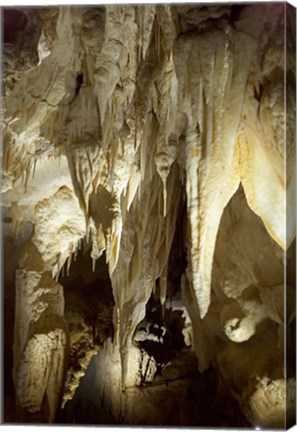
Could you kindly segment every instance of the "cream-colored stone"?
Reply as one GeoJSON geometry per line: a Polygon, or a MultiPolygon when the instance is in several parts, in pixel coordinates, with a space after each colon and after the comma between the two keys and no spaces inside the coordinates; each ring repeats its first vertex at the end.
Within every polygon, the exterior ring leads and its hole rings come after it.
{"type": "Polygon", "coordinates": [[[285,379],[271,380],[266,377],[261,378],[263,379],[259,379],[255,391],[251,397],[250,404],[251,416],[255,425],[259,424],[263,427],[278,428],[282,428],[286,427],[286,418],[290,419],[294,415],[295,407],[294,388],[295,384],[293,379],[283,380],[285,379]]]}
{"type": "MultiPolygon", "coordinates": [[[[240,10],[240,18],[234,17],[229,6],[196,7],[169,5],[107,5],[96,8],[67,6],[40,13],[40,38],[35,50],[36,64],[29,59],[27,73],[12,72],[17,49],[6,47],[7,73],[18,78],[13,86],[8,75],[5,80],[9,88],[4,99],[2,201],[13,231],[21,235],[30,222],[34,230],[23,250],[16,275],[15,379],[19,403],[32,412],[48,409],[48,419],[53,419],[63,379],[60,365],[67,354],[67,331],[64,319],[62,287],[53,281],[66,264],[68,272],[83,239],[96,273],[96,261],[105,254],[115,302],[114,316],[115,338],[99,353],[102,375],[109,355],[114,356],[115,387],[107,392],[113,392],[139,383],[134,375],[140,355],[133,343],[135,329],[145,315],[147,304],[160,277],[160,296],[162,304],[166,303],[169,258],[179,210],[184,204],[187,210],[186,245],[187,267],[182,278],[183,296],[192,324],[186,338],[196,351],[201,372],[215,361],[227,383],[242,397],[244,383],[249,382],[250,369],[239,364],[241,357],[246,355],[246,345],[261,350],[255,341],[261,338],[263,326],[269,325],[271,349],[281,349],[283,325],[294,320],[294,307],[289,304],[284,315],[284,275],[285,253],[295,237],[295,106],[289,90],[285,115],[283,10],[265,5],[249,5],[240,10]],[[228,363],[244,367],[234,378],[228,363]],[[53,372],[38,386],[40,379],[51,364],[53,372]],[[46,393],[48,408],[43,402],[46,393]],[[40,361],[33,357],[39,352],[40,361]]],[[[69,370],[64,400],[70,399],[97,348],[91,347],[91,333],[85,329],[76,336],[88,352],[76,379],[69,370]]],[[[291,47],[288,51],[288,90],[294,87],[294,57],[291,47]]],[[[262,394],[259,389],[252,402],[253,417],[269,416],[254,408],[262,394]]],[[[294,298],[291,280],[286,292],[288,299],[294,298]]],[[[268,358],[265,353],[262,373],[268,373],[268,358]]]]}

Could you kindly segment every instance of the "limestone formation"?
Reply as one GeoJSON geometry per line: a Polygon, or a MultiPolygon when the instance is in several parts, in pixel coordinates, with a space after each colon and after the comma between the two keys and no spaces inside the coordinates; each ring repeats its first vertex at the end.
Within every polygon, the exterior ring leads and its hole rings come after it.
{"type": "Polygon", "coordinates": [[[295,314],[295,142],[296,130],[295,97],[295,16],[292,6],[268,3],[237,5],[185,4],[72,6],[4,9],[2,189],[5,297],[14,305],[14,317],[5,318],[5,335],[13,332],[13,364],[9,364],[14,390],[7,390],[15,399],[17,421],[86,421],[98,418],[97,423],[155,424],[167,424],[174,409],[173,424],[180,426],[249,426],[282,427],[293,422],[295,379],[293,368],[294,348],[284,357],[284,351],[294,338],[295,314]],[[201,414],[193,415],[195,400],[201,408],[201,414]],[[228,408],[224,414],[220,406],[224,397],[228,408]],[[168,396],[163,412],[160,401],[168,396]],[[198,360],[193,367],[193,349],[198,360]],[[204,403],[199,394],[206,391],[204,403]],[[212,400],[210,408],[202,406],[212,400]],[[86,394],[88,384],[93,392],[86,394]]]}

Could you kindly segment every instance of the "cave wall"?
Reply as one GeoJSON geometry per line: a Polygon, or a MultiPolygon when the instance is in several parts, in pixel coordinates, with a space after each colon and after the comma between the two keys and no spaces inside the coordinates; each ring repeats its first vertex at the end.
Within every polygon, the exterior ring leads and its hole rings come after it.
{"type": "MultiPolygon", "coordinates": [[[[197,354],[199,374],[214,367],[223,385],[229,388],[247,418],[254,425],[281,426],[293,416],[295,372],[290,366],[294,354],[284,358],[285,341],[291,342],[295,320],[295,276],[294,272],[295,214],[295,12],[288,4],[267,4],[251,5],[169,5],[25,8],[4,9],[4,64],[3,169],[2,184],[4,249],[15,248],[15,256],[5,269],[5,293],[15,304],[13,347],[13,377],[18,420],[54,421],[57,411],[73,397],[92,357],[99,358],[97,368],[108,368],[112,357],[118,368],[113,418],[122,419],[123,389],[139,386],[139,374],[134,374],[141,354],[135,343],[138,325],[146,318],[147,304],[156,290],[163,309],[171,290],[172,250],[178,244],[173,240],[177,228],[183,231],[184,265],[176,288],[187,311],[187,340],[197,354]],[[90,293],[69,294],[72,265],[82,246],[90,259],[89,265],[100,284],[98,272],[108,272],[103,285],[111,288],[112,300],[96,314],[112,314],[111,332],[94,344],[94,330],[74,304],[84,304],[83,296],[92,298],[90,293]],[[179,221],[181,208],[185,209],[183,220],[179,221]]],[[[88,273],[87,263],[75,262],[82,274],[88,273]]],[[[74,278],[73,286],[91,284],[74,278]]],[[[155,372],[152,362],[151,381],[155,372]]]]}

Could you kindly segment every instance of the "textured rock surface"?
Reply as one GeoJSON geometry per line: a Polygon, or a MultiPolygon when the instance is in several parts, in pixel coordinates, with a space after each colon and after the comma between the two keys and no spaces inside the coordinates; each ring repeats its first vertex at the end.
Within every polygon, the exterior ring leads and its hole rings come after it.
{"type": "MultiPolygon", "coordinates": [[[[5,277],[7,299],[14,300],[8,289],[15,290],[13,377],[20,420],[54,421],[57,410],[68,405],[95,374],[102,385],[93,396],[109,402],[110,421],[129,423],[145,422],[140,414],[150,397],[152,419],[162,390],[137,390],[147,381],[153,388],[158,372],[184,349],[197,352],[199,374],[211,367],[218,372],[214,382],[227,386],[249,423],[266,426],[283,426],[287,377],[293,389],[294,373],[284,361],[285,329],[292,339],[295,316],[295,275],[293,269],[295,241],[295,22],[293,9],[280,3],[238,6],[166,5],[33,8],[6,9],[4,16],[4,72],[2,201],[4,208],[5,243],[17,256],[8,264],[5,277]],[[139,413],[130,403],[139,396],[139,413]],[[152,313],[153,300],[161,304],[152,313]],[[160,344],[160,358],[154,344],[160,344]],[[81,257],[81,248],[88,260],[81,257]]],[[[199,425],[200,420],[186,410],[173,424],[199,425]]],[[[192,399],[199,402],[197,390],[184,382],[184,406],[192,399]]],[[[173,384],[172,407],[179,397],[173,384]]]]}
{"type": "Polygon", "coordinates": [[[64,302],[62,286],[54,282],[48,273],[25,270],[16,270],[16,301],[14,345],[14,376],[17,401],[31,413],[41,412],[45,420],[53,421],[58,405],[61,394],[63,380],[65,372],[65,360],[67,349],[67,328],[64,316],[64,302]]]}

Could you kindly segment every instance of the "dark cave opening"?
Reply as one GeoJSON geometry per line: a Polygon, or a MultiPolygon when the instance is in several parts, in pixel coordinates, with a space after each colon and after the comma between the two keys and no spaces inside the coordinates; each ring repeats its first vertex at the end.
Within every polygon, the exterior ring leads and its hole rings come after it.
{"type": "Polygon", "coordinates": [[[94,344],[102,345],[105,339],[112,336],[113,333],[112,312],[114,305],[111,282],[109,276],[105,253],[101,256],[96,265],[96,269],[94,272],[91,265],[93,265],[89,250],[85,251],[79,250],[76,258],[72,263],[69,270],[69,275],[62,276],[59,280],[64,289],[65,305],[65,316],[69,326],[70,335],[73,330],[71,326],[71,318],[76,319],[71,316],[76,314],[82,318],[84,322],[89,328],[92,334],[94,344]]]}
{"type": "Polygon", "coordinates": [[[14,44],[24,31],[28,23],[28,20],[24,11],[17,9],[9,9],[5,8],[3,11],[3,23],[4,27],[3,36],[3,42],[5,43],[14,44]]]}
{"type": "MultiPolygon", "coordinates": [[[[114,302],[111,283],[106,262],[105,252],[97,262],[95,271],[93,271],[93,264],[88,243],[84,243],[84,247],[79,250],[69,269],[68,275],[62,274],[59,280],[64,289],[65,307],[65,316],[68,326],[70,346],[69,348],[67,370],[64,387],[64,394],[70,391],[71,395],[70,400],[76,393],[80,385],[80,375],[84,375],[85,371],[89,364],[93,356],[97,354],[100,349],[108,338],[112,339],[114,334],[113,319],[113,314],[114,302]],[[70,389],[74,386],[74,390],[70,389]]],[[[56,416],[55,423],[69,423],[67,415],[67,408],[72,401],[68,402],[67,398],[61,404],[56,416]]],[[[79,410],[84,412],[83,407],[79,410]]]]}

